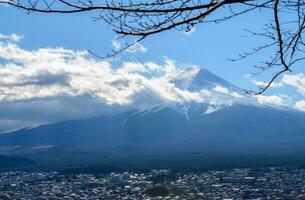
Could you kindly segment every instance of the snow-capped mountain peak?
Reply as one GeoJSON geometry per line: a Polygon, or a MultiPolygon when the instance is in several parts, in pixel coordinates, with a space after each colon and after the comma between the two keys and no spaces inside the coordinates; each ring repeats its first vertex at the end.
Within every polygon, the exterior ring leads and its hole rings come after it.
{"type": "Polygon", "coordinates": [[[172,75],[170,81],[175,84],[178,88],[183,89],[185,89],[192,92],[193,91],[199,91],[203,89],[211,90],[217,86],[219,86],[232,90],[236,91],[240,91],[240,89],[236,86],[221,78],[207,70],[208,69],[197,67],[191,67],[177,70],[177,72],[172,75]]]}

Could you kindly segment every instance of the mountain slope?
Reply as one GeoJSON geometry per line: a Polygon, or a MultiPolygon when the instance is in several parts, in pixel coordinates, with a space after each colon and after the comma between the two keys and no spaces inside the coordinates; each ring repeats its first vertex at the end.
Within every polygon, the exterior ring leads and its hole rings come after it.
{"type": "Polygon", "coordinates": [[[57,148],[63,149],[110,150],[119,150],[125,147],[135,147],[156,153],[162,149],[165,151],[180,151],[184,152],[193,151],[264,151],[268,152],[285,150],[292,151],[301,149],[305,147],[305,114],[300,112],[275,109],[271,107],[255,107],[251,105],[234,105],[209,114],[204,113],[208,106],[205,104],[197,104],[191,106],[186,112],[182,112],[176,107],[160,107],[147,111],[132,111],[122,114],[114,116],[108,116],[90,119],[65,122],[40,126],[32,129],[24,129],[8,134],[0,135],[0,145],[35,146],[51,145],[57,148]]]}

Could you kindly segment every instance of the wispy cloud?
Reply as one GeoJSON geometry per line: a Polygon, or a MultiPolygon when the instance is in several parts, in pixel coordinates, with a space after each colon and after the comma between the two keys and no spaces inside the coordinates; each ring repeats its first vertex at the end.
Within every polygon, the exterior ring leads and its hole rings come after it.
{"type": "MultiPolygon", "coordinates": [[[[270,83],[263,81],[258,81],[253,79],[251,80],[256,86],[261,87],[265,87],[270,83]]],[[[284,84],[280,82],[272,82],[270,86],[270,88],[278,88],[283,86],[284,84]]]]}
{"type": "Polygon", "coordinates": [[[256,98],[258,103],[262,104],[277,105],[281,106],[284,105],[284,101],[282,97],[278,95],[257,95],[256,98]]]}
{"type": "Polygon", "coordinates": [[[241,95],[235,91],[231,91],[228,89],[224,87],[217,85],[211,90],[225,95],[227,95],[237,98],[243,98],[245,97],[241,95]]]}
{"type": "MultiPolygon", "coordinates": [[[[300,110],[304,110],[303,105],[304,102],[301,100],[300,102],[300,98],[303,98],[305,95],[305,76],[302,72],[297,74],[284,74],[282,78],[278,81],[271,84],[269,90],[275,95],[258,95],[256,98],[258,103],[265,104],[278,105],[287,106],[300,110]],[[283,92],[287,94],[285,96],[283,92]]],[[[268,83],[269,82],[259,81],[253,79],[250,81],[256,85],[256,86],[261,87],[266,87],[268,83]]]]}
{"type": "Polygon", "coordinates": [[[115,51],[120,50],[122,47],[121,42],[119,40],[115,39],[113,40],[112,41],[112,47],[113,47],[115,51]]]}
{"type": "MultiPolygon", "coordinates": [[[[142,43],[136,42],[128,48],[127,47],[126,52],[131,53],[145,53],[149,50],[141,44],[142,43]]],[[[112,46],[115,51],[119,51],[120,49],[124,48],[124,47],[121,42],[121,41],[117,39],[113,39],[115,40],[112,40],[112,46]]]]}
{"type": "Polygon", "coordinates": [[[302,73],[298,73],[300,74],[291,75],[285,74],[282,79],[282,83],[287,84],[285,85],[289,85],[297,89],[297,91],[301,94],[305,96],[305,75],[302,73]]]}
{"type": "Polygon", "coordinates": [[[142,43],[137,42],[135,43],[126,50],[127,52],[132,53],[145,53],[149,50],[141,44],[142,43]]]}
{"type": "Polygon", "coordinates": [[[305,100],[300,100],[302,101],[297,101],[295,105],[296,108],[300,110],[305,111],[305,100]]]}
{"type": "Polygon", "coordinates": [[[8,40],[12,42],[19,42],[23,37],[23,36],[15,34],[5,35],[4,35],[0,33],[0,41],[3,40],[8,40]]]}

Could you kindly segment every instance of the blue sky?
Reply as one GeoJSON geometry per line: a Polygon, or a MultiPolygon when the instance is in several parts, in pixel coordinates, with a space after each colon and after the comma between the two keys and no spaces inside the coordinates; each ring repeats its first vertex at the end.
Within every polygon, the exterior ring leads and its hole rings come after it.
{"type": "MultiPolygon", "coordinates": [[[[149,60],[158,61],[162,60],[163,56],[171,58],[182,64],[196,64],[204,67],[223,78],[237,85],[242,85],[247,88],[251,88],[254,86],[246,79],[242,77],[247,74],[253,71],[253,66],[261,60],[261,56],[259,54],[243,61],[237,62],[231,62],[226,58],[236,58],[241,53],[248,51],[262,43],[261,38],[256,38],[249,35],[244,29],[248,29],[254,31],[259,31],[268,20],[272,13],[260,12],[255,11],[220,24],[205,24],[197,26],[195,31],[189,36],[177,31],[171,31],[150,37],[142,43],[149,50],[147,54],[127,55],[122,55],[118,57],[122,60],[134,60],[145,61],[149,60]]],[[[24,40],[21,41],[21,46],[27,49],[35,49],[45,47],[62,47],[70,49],[85,49],[93,51],[100,55],[105,55],[112,51],[111,41],[116,37],[109,27],[100,21],[95,22],[92,18],[95,16],[95,12],[68,15],[62,14],[44,14],[36,13],[28,14],[24,11],[1,6],[0,9],[0,18],[1,22],[0,33],[7,34],[15,33],[24,36],[24,40]]],[[[303,68],[298,66],[294,70],[295,73],[304,72],[303,68]]],[[[259,77],[257,79],[268,80],[270,74],[266,74],[266,76],[259,77]]]]}
{"type": "MultiPolygon", "coordinates": [[[[197,26],[191,35],[176,31],[171,31],[150,37],[141,43],[143,50],[136,53],[125,52],[111,62],[112,68],[124,68],[124,63],[151,63],[170,68],[171,61],[175,61],[175,67],[180,68],[196,65],[207,69],[228,81],[244,89],[257,89],[247,75],[254,70],[253,66],[272,51],[266,52],[238,62],[232,62],[226,59],[231,58],[258,45],[261,41],[247,34],[243,29],[259,30],[269,18],[270,13],[253,12],[244,16],[235,18],[230,21],[220,24],[204,24],[197,26]]],[[[8,7],[0,6],[0,34],[7,36],[14,34],[24,37],[14,46],[12,51],[27,51],[33,56],[39,54],[49,56],[54,53],[55,57],[62,61],[61,53],[74,57],[77,51],[89,50],[101,55],[105,55],[113,49],[112,42],[116,37],[109,27],[102,22],[93,22],[94,13],[86,13],[69,15],[55,14],[28,14],[23,11],[8,7]],[[62,48],[60,52],[54,52],[54,48],[62,48]],[[38,52],[39,48],[48,50],[43,52],[38,52]],[[76,51],[67,54],[67,50],[76,51]]],[[[277,81],[278,85],[268,91],[261,99],[276,99],[277,104],[305,110],[305,81],[305,69],[301,64],[293,69],[293,73],[284,80],[281,76],[277,81]]],[[[60,120],[90,116],[94,110],[90,109],[83,111],[75,110],[82,100],[73,101],[69,98],[62,102],[53,96],[48,96],[54,107],[59,104],[58,110],[65,108],[77,114],[72,114],[63,119],[54,117],[59,114],[55,111],[52,116],[37,111],[37,116],[46,116],[43,122],[60,120]],[[76,106],[67,108],[68,104],[76,106]],[[82,116],[78,113],[87,113],[82,116]]],[[[33,101],[25,99],[14,104],[6,102],[0,103],[0,107],[8,104],[13,107],[18,104],[25,112],[31,110],[32,106],[43,105],[49,107],[49,103],[33,101]]],[[[9,109],[0,115],[10,113],[11,118],[2,119],[3,124],[8,123],[12,128],[18,123],[13,120],[18,120],[19,126],[37,121],[36,117],[27,122],[28,118],[16,119],[14,111],[9,109]]],[[[15,63],[19,61],[1,55],[0,63],[15,63]]],[[[256,81],[270,80],[270,73],[265,73],[261,76],[256,78],[256,81]]],[[[96,99],[90,97],[90,101],[83,93],[81,99],[87,99],[92,105],[96,105],[96,99]]],[[[120,103],[125,102],[111,97],[110,102],[120,103]]],[[[183,93],[188,98],[198,98],[191,94],[183,93]]],[[[83,63],[92,63],[92,60],[84,58],[83,63]]],[[[48,77],[47,81],[52,81],[54,77],[48,77]]],[[[96,60],[93,62],[103,65],[100,61],[96,60]]],[[[58,78],[65,78],[65,74],[58,78]]],[[[105,111],[105,106],[100,108],[105,111]]],[[[137,64],[131,67],[139,67],[137,64]]],[[[42,97],[37,101],[43,101],[42,97]]],[[[169,99],[175,98],[166,96],[169,99]]]]}
{"type": "MultiPolygon", "coordinates": [[[[257,45],[257,38],[247,37],[247,33],[242,29],[258,30],[266,21],[267,15],[263,16],[255,12],[236,18],[219,25],[211,24],[198,25],[195,32],[189,36],[177,31],[171,31],[153,36],[142,43],[150,50],[145,54],[119,56],[121,60],[134,60],[145,61],[149,60],[158,61],[162,60],[163,56],[171,58],[182,64],[196,64],[204,67],[210,70],[214,73],[238,85],[242,85],[248,87],[252,87],[248,80],[243,79],[243,75],[249,73],[258,59],[252,58],[245,61],[237,62],[232,63],[225,58],[237,57],[239,53],[246,51],[257,45]]],[[[1,23],[0,32],[4,34],[16,33],[24,36],[24,40],[21,41],[21,46],[27,49],[33,49],[45,47],[62,47],[70,49],[87,49],[96,52],[101,55],[111,52],[111,42],[115,37],[114,33],[102,22],[94,22],[91,18],[95,16],[95,13],[87,13],[68,15],[53,15],[33,13],[29,15],[22,11],[11,8],[1,7],[0,17],[1,23]]]]}

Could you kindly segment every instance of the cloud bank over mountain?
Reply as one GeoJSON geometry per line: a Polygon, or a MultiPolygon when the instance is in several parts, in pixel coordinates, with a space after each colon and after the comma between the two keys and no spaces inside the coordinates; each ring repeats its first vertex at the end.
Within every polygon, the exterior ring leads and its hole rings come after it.
{"type": "MultiPolygon", "coordinates": [[[[90,57],[87,51],[75,51],[58,48],[40,49],[33,51],[28,51],[21,48],[18,45],[9,43],[0,45],[0,57],[4,60],[4,64],[1,65],[0,74],[2,78],[0,81],[1,100],[6,102],[23,101],[28,101],[46,98],[59,97],[77,97],[87,95],[104,103],[110,105],[114,104],[121,105],[132,105],[137,99],[142,98],[155,102],[174,102],[197,101],[203,101],[206,93],[196,92],[191,92],[177,88],[174,84],[170,82],[169,75],[177,70],[174,61],[170,60],[166,60],[163,66],[153,63],[124,62],[120,67],[115,69],[109,62],[96,60],[90,57]]],[[[198,68],[194,65],[194,69],[198,68]]]]}

